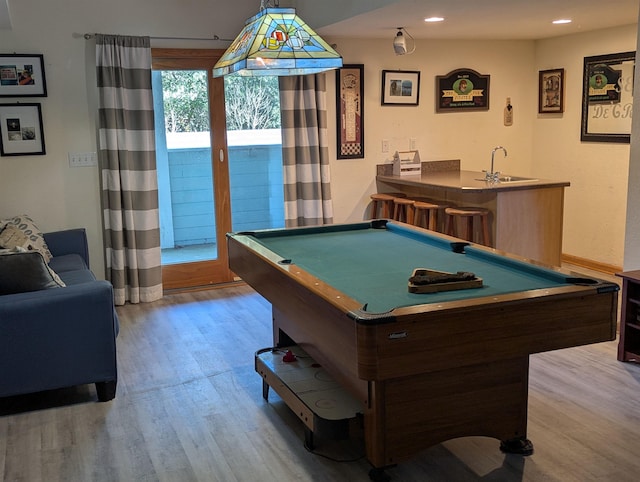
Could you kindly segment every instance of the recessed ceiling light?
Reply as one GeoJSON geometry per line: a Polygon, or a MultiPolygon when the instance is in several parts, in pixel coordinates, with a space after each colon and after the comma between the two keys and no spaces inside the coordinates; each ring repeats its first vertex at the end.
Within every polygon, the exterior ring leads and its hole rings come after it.
{"type": "Polygon", "coordinates": [[[427,22],[439,22],[444,21],[444,18],[442,17],[431,17],[423,19],[425,20],[423,21],[427,22]]]}
{"type": "Polygon", "coordinates": [[[572,22],[572,20],[568,19],[560,19],[552,21],[553,24],[567,24],[572,22]]]}

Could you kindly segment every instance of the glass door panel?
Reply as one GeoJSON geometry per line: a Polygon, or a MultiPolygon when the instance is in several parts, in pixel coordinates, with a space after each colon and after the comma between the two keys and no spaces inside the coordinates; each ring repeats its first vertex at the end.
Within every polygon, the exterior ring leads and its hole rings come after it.
{"type": "Polygon", "coordinates": [[[178,71],[154,71],[153,75],[154,89],[154,109],[158,125],[156,129],[156,153],[158,176],[158,192],[160,207],[162,261],[163,265],[218,259],[218,253],[215,224],[215,207],[213,175],[211,161],[211,149],[206,70],[182,70],[178,71]]]}
{"type": "Polygon", "coordinates": [[[154,101],[160,225],[163,273],[163,284],[166,290],[200,287],[233,280],[227,265],[225,235],[230,226],[227,164],[224,160],[226,147],[224,124],[224,104],[220,97],[223,88],[222,79],[213,79],[211,71],[216,59],[215,51],[196,51],[196,58],[192,58],[194,51],[181,51],[169,49],[154,49],[154,63],[152,75],[154,101]]]}
{"type": "Polygon", "coordinates": [[[260,76],[256,77],[226,76],[224,80],[228,154],[231,201],[232,231],[245,231],[284,227],[284,203],[281,130],[278,77],[260,76]]]}

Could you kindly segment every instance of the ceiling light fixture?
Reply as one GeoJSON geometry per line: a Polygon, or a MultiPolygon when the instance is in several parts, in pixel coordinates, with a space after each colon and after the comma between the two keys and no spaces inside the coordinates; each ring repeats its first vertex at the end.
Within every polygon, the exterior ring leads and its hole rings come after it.
{"type": "Polygon", "coordinates": [[[393,41],[393,47],[396,55],[400,55],[411,54],[415,51],[415,41],[412,36],[408,33],[404,27],[397,27],[398,31],[393,41]],[[411,40],[412,46],[408,51],[406,39],[404,34],[411,40]]]}
{"type": "Polygon", "coordinates": [[[551,22],[554,24],[565,24],[572,23],[572,20],[570,19],[558,19],[551,22]]]}
{"type": "Polygon", "coordinates": [[[424,19],[425,22],[432,23],[440,22],[444,21],[444,19],[443,17],[439,17],[433,16],[435,17],[429,17],[424,19]]]}
{"type": "Polygon", "coordinates": [[[267,75],[280,76],[312,74],[343,67],[342,57],[298,16],[293,8],[279,8],[279,0],[261,0],[259,13],[246,20],[244,27],[213,68],[213,78],[235,73],[245,76],[254,76],[267,75]],[[269,8],[273,2],[276,8],[269,8]]]}

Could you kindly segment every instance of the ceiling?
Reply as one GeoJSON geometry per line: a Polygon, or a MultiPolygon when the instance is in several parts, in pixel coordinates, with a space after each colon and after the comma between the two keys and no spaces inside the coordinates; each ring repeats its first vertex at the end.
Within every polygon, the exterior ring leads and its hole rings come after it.
{"type": "Polygon", "coordinates": [[[299,12],[321,35],[329,37],[348,37],[377,38],[394,35],[397,27],[404,27],[414,38],[437,39],[517,39],[534,40],[637,23],[640,0],[408,0],[390,1],[352,0],[354,4],[388,3],[386,6],[348,18],[338,19],[340,7],[344,0],[325,0],[323,10],[327,11],[335,1],[336,8],[324,24],[315,10],[308,20],[302,13],[303,9],[299,6],[299,12]],[[438,23],[424,23],[424,17],[443,16],[446,21],[438,23]],[[550,21],[560,18],[568,18],[573,20],[572,24],[554,25],[550,21]]]}
{"type": "MultiPolygon", "coordinates": [[[[342,37],[378,38],[395,35],[396,27],[404,27],[412,37],[430,39],[539,39],[637,23],[640,0],[349,0],[306,0],[290,1],[282,0],[281,6],[296,5],[300,15],[323,36],[342,37]],[[436,24],[426,24],[423,19],[431,16],[443,16],[446,21],[436,24]],[[552,25],[551,21],[558,18],[571,18],[573,23],[565,25],[552,25]]],[[[8,0],[0,0],[0,29],[11,29],[8,0]]],[[[245,18],[226,18],[224,29],[243,25],[245,18]]],[[[259,0],[236,0],[255,3],[257,11],[260,4],[259,0]]],[[[229,36],[223,31],[217,33],[222,37],[229,36]]]]}

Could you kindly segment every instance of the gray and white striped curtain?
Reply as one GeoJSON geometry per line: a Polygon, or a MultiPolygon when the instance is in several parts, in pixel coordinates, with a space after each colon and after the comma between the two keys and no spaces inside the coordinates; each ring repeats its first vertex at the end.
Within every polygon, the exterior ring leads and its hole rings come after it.
{"type": "Polygon", "coordinates": [[[153,103],[151,85],[151,51],[149,37],[129,37],[110,35],[96,35],[96,51],[97,83],[99,94],[99,159],[101,170],[103,219],[106,256],[107,278],[114,286],[115,303],[122,306],[127,301],[134,303],[154,301],[162,297],[162,283],[157,181],[156,169],[153,103]]]}
{"type": "Polygon", "coordinates": [[[331,197],[326,98],[326,86],[325,73],[305,76],[285,76],[279,78],[284,173],[285,225],[289,227],[328,224],[333,223],[333,213],[331,197]]]}

